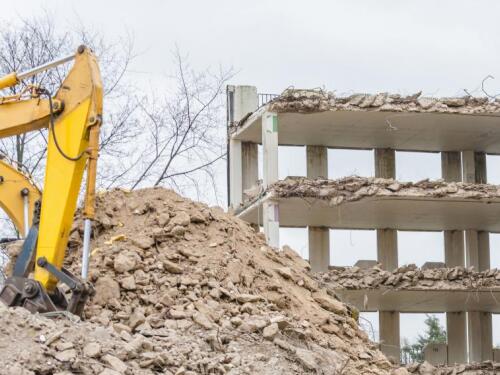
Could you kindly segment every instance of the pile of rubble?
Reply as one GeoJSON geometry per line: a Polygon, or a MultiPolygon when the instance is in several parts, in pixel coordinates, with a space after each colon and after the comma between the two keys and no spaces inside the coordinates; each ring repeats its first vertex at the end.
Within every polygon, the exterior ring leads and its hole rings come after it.
{"type": "Polygon", "coordinates": [[[342,97],[336,96],[335,93],[322,90],[287,89],[280,95],[272,100],[269,104],[270,110],[276,112],[290,112],[309,113],[327,111],[359,111],[363,110],[401,112],[426,112],[472,114],[491,113],[496,114],[500,113],[500,99],[491,100],[486,97],[473,97],[469,96],[445,98],[422,97],[420,92],[413,95],[405,96],[397,94],[380,93],[376,94],[366,94],[360,93],[342,97]]]}
{"type": "Polygon", "coordinates": [[[306,198],[315,198],[329,201],[330,205],[334,206],[346,201],[356,201],[366,197],[374,196],[379,197],[390,196],[438,198],[446,197],[450,198],[475,199],[487,200],[500,198],[500,187],[495,185],[466,183],[460,182],[446,182],[442,180],[429,181],[428,179],[416,182],[400,182],[390,179],[367,177],[350,176],[344,178],[333,180],[321,178],[311,179],[304,177],[288,177],[269,186],[266,192],[277,198],[297,197],[306,198]]]}
{"type": "MultiPolygon", "coordinates": [[[[14,347],[2,355],[4,368],[26,368],[38,374],[56,373],[113,374],[294,374],[312,373],[375,374],[390,374],[394,367],[359,328],[356,321],[357,312],[339,301],[309,276],[309,264],[287,247],[280,253],[265,245],[265,240],[246,223],[225,213],[219,209],[192,202],[166,189],[147,189],[131,192],[116,190],[98,197],[95,227],[92,249],[90,278],[97,292],[86,308],[86,323],[72,323],[60,317],[56,322],[40,316],[31,316],[17,309],[4,310],[0,315],[5,317],[0,340],[14,347]],[[18,316],[17,320],[6,315],[18,316]]],[[[70,252],[66,265],[75,272],[79,271],[82,234],[82,220],[79,216],[70,237],[70,252]]]]}
{"type": "MultiPolygon", "coordinates": [[[[401,370],[401,375],[409,373],[411,374],[428,375],[492,375],[500,373],[500,364],[487,361],[486,362],[480,363],[463,364],[452,366],[440,366],[436,367],[427,362],[411,364],[405,370],[401,370]]],[[[397,369],[395,373],[397,373],[397,369]]]]}
{"type": "Polygon", "coordinates": [[[473,267],[468,268],[464,267],[437,268],[423,269],[418,268],[413,264],[409,264],[398,268],[392,271],[386,271],[377,266],[369,268],[351,267],[333,267],[327,272],[317,274],[318,280],[323,283],[334,289],[352,289],[350,290],[384,288],[414,290],[432,289],[455,290],[475,290],[479,288],[490,289],[500,289],[500,270],[494,269],[480,272],[474,271],[473,267]]]}

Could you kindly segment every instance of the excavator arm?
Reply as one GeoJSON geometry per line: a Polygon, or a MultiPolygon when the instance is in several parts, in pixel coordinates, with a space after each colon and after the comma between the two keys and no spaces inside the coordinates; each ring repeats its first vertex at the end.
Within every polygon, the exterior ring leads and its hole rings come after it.
{"type": "MultiPolygon", "coordinates": [[[[0,80],[0,89],[17,83],[24,78],[74,58],[74,64],[54,97],[42,89],[38,88],[39,97],[23,100],[19,98],[5,98],[0,101],[0,138],[44,128],[49,128],[46,165],[40,218],[35,257],[34,279],[17,276],[8,279],[0,294],[0,299],[10,305],[21,305],[32,311],[40,312],[66,309],[79,314],[83,308],[81,295],[86,287],[62,268],[71,227],[84,172],[87,167],[87,186],[84,213],[86,219],[85,226],[89,230],[94,213],[96,167],[98,152],[99,131],[102,117],[102,83],[96,58],[88,48],[81,45],[75,55],[19,75],[14,73],[0,80]],[[69,307],[57,287],[58,280],[66,283],[73,292],[73,297],[69,307]]],[[[87,229],[84,239],[84,252],[88,255],[90,233],[87,229]]],[[[88,256],[83,260],[88,262],[88,256]]]]}
{"type": "Polygon", "coordinates": [[[5,161],[0,159],[0,206],[9,217],[14,224],[18,233],[26,237],[33,222],[33,217],[35,210],[35,204],[41,200],[41,192],[30,178],[21,172],[16,168],[5,161]]]}

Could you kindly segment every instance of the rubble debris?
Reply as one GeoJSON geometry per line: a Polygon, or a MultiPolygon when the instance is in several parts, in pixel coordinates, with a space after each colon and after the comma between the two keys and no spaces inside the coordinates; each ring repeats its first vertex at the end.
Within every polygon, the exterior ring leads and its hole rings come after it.
{"type": "Polygon", "coordinates": [[[424,180],[416,182],[399,182],[393,179],[370,177],[349,176],[344,178],[333,180],[321,178],[312,179],[304,177],[288,177],[269,186],[266,192],[276,198],[286,198],[290,197],[313,198],[329,201],[330,206],[336,206],[348,201],[357,201],[367,197],[382,197],[387,196],[400,197],[453,198],[487,200],[500,198],[500,186],[488,184],[479,184],[459,182],[446,182],[442,180],[424,180]]]}
{"type": "Polygon", "coordinates": [[[491,100],[486,97],[469,97],[471,96],[442,98],[422,97],[421,92],[411,95],[405,96],[398,94],[381,93],[375,94],[360,93],[347,96],[338,96],[333,92],[317,89],[313,90],[301,89],[288,89],[268,103],[269,111],[280,112],[289,112],[308,113],[328,111],[378,111],[401,112],[427,112],[469,114],[500,113],[500,99],[491,100]]]}
{"type": "Polygon", "coordinates": [[[480,289],[491,290],[500,290],[500,270],[492,269],[480,272],[475,271],[473,267],[426,268],[419,268],[413,264],[408,264],[391,271],[384,270],[378,265],[371,268],[349,267],[333,267],[327,272],[315,274],[317,280],[332,289],[348,289],[352,290],[365,289],[388,288],[399,290],[422,290],[426,289],[457,290],[476,290],[480,289]]]}
{"type": "Polygon", "coordinates": [[[434,366],[425,361],[422,363],[416,363],[408,365],[406,368],[403,367],[393,372],[392,375],[414,374],[423,375],[450,375],[454,374],[467,375],[491,375],[500,373],[500,363],[496,363],[491,361],[487,361],[480,363],[460,364],[452,366],[434,366]],[[405,371],[407,372],[400,372],[405,371]]]}
{"type": "MultiPolygon", "coordinates": [[[[85,322],[73,323],[64,319],[52,320],[17,309],[0,309],[0,345],[4,341],[15,347],[15,351],[3,353],[4,368],[15,366],[30,368],[36,373],[55,373],[64,371],[89,374],[272,374],[337,373],[341,370],[346,374],[390,374],[392,365],[358,326],[354,319],[358,313],[321,289],[309,273],[310,267],[298,254],[286,247],[280,252],[267,246],[263,237],[248,224],[215,208],[189,201],[168,190],[156,188],[130,192],[116,190],[98,196],[89,278],[95,284],[96,294],[85,308],[85,322]],[[63,330],[48,344],[51,333],[63,330]],[[23,347],[29,348],[29,355],[21,356],[23,347]],[[46,339],[37,340],[38,332],[46,339]],[[16,336],[19,330],[19,346],[16,336]]],[[[71,236],[66,266],[74,272],[79,272],[83,231],[83,218],[78,214],[71,236]]]]}

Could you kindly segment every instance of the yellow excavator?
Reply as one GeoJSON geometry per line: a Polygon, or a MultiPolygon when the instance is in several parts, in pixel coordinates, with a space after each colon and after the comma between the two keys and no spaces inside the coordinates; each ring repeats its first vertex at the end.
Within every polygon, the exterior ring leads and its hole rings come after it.
{"type": "Polygon", "coordinates": [[[9,306],[21,306],[33,312],[45,313],[67,311],[80,316],[86,301],[93,290],[87,279],[90,248],[91,223],[94,216],[96,173],[100,128],[102,121],[102,82],[96,57],[88,47],[80,46],[74,54],[48,63],[25,72],[14,72],[0,79],[0,90],[14,86],[35,75],[71,61],[75,62],[54,96],[43,87],[27,85],[19,94],[0,98],[0,139],[44,128],[48,129],[47,157],[43,189],[43,194],[17,169],[4,162],[0,164],[0,173],[4,178],[0,183],[0,205],[25,237],[22,248],[14,266],[13,274],[9,276],[0,292],[0,300],[9,306]],[[85,168],[87,172],[84,211],[84,232],[82,270],[81,279],[62,267],[85,168]],[[57,283],[64,283],[71,294],[69,302],[57,283]]]}

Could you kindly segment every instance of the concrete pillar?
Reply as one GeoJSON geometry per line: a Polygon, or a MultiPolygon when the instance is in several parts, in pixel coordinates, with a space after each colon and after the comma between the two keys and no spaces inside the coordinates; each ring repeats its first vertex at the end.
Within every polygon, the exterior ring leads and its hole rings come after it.
{"type": "Polygon", "coordinates": [[[468,323],[469,345],[469,362],[480,362],[493,359],[492,325],[492,313],[475,311],[476,312],[468,312],[468,323]]]}
{"type": "Polygon", "coordinates": [[[307,178],[316,178],[320,177],[327,178],[328,176],[328,164],[327,147],[321,146],[306,146],[307,166],[307,178]]]}
{"type": "MultiPolygon", "coordinates": [[[[262,116],[262,135],[263,157],[263,187],[266,188],[278,180],[278,118],[276,113],[270,112],[265,112],[262,116]]],[[[273,247],[279,248],[279,206],[277,202],[268,201],[263,204],[263,217],[264,231],[266,238],[268,244],[273,247]]]]}
{"type": "MultiPolygon", "coordinates": [[[[395,312],[379,311],[379,322],[381,349],[384,354],[396,363],[400,363],[400,317],[399,312],[395,312]]],[[[397,231],[393,229],[377,229],[377,260],[381,263],[383,268],[387,270],[391,270],[398,267],[397,240],[397,231]]],[[[375,176],[383,178],[395,178],[396,169],[395,156],[395,151],[392,149],[374,149],[375,172],[375,176]]]]}
{"type": "Polygon", "coordinates": [[[265,201],[263,204],[263,222],[264,232],[266,239],[267,244],[272,247],[279,248],[279,206],[277,202],[271,201],[265,201]]]}
{"type": "Polygon", "coordinates": [[[466,312],[446,312],[447,328],[448,361],[449,364],[462,363],[467,363],[467,335],[466,312]]]}
{"type": "Polygon", "coordinates": [[[230,206],[234,209],[238,208],[242,202],[243,198],[242,175],[242,142],[239,140],[229,139],[229,154],[230,152],[229,161],[229,176],[230,202],[230,206]]]}
{"type": "Polygon", "coordinates": [[[375,176],[383,178],[395,178],[396,171],[395,156],[395,151],[392,149],[374,149],[375,171],[375,176]]]}
{"type": "Polygon", "coordinates": [[[450,182],[462,182],[462,173],[461,152],[441,152],[441,159],[442,177],[445,181],[450,182]]]}
{"type": "MultiPolygon", "coordinates": [[[[330,244],[329,227],[308,227],[309,251],[309,260],[312,271],[317,272],[327,271],[330,264],[330,244]]],[[[307,177],[309,178],[328,177],[328,163],[327,148],[322,146],[306,146],[307,166],[307,177]]]]}
{"type": "MultiPolygon", "coordinates": [[[[492,320],[491,313],[478,311],[467,312],[468,326],[468,333],[469,341],[468,345],[470,362],[480,362],[485,360],[492,359],[493,354],[492,335],[492,320]]],[[[490,268],[490,262],[489,235],[487,232],[479,232],[475,230],[466,230],[465,235],[466,267],[472,266],[479,272],[490,268]]],[[[463,176],[464,182],[477,183],[486,183],[486,155],[482,152],[476,152],[468,150],[462,152],[463,166],[463,176]]]]}
{"type": "MultiPolygon", "coordinates": [[[[383,268],[387,270],[392,270],[398,267],[397,238],[397,231],[393,229],[377,229],[377,260],[381,263],[383,268]]],[[[395,178],[396,169],[395,160],[395,151],[392,149],[374,149],[375,177],[388,178],[395,178]]]]}
{"type": "Polygon", "coordinates": [[[464,236],[463,231],[455,230],[445,230],[444,233],[444,239],[445,261],[446,266],[448,267],[465,266],[464,236]]]}
{"type": "Polygon", "coordinates": [[[246,189],[250,189],[258,184],[258,145],[254,143],[246,142],[242,142],[241,148],[242,158],[242,185],[243,193],[246,189]]]}
{"type": "Polygon", "coordinates": [[[391,271],[398,267],[398,261],[397,238],[397,231],[392,229],[378,229],[377,232],[377,261],[381,264],[383,269],[386,270],[391,271]]]}
{"type": "Polygon", "coordinates": [[[330,253],[329,232],[329,228],[325,227],[308,227],[309,249],[309,261],[313,272],[322,272],[327,271],[330,264],[330,253]]]}
{"type": "MultiPolygon", "coordinates": [[[[229,166],[228,175],[229,183],[229,203],[232,208],[236,208],[242,203],[243,197],[243,189],[245,189],[243,179],[247,171],[245,163],[242,159],[242,142],[231,138],[230,134],[228,134],[229,140],[229,166]]],[[[228,110],[228,121],[231,125],[237,123],[250,113],[254,111],[258,108],[258,98],[256,86],[233,86],[231,85],[227,87],[228,110]]]]}
{"type": "Polygon", "coordinates": [[[263,156],[263,181],[264,189],[278,180],[278,117],[276,113],[270,112],[265,112],[262,116],[262,134],[263,156]]]}
{"type": "Polygon", "coordinates": [[[379,311],[379,317],[380,343],[381,350],[388,358],[396,363],[400,363],[400,329],[399,331],[400,323],[400,317],[398,312],[393,312],[379,311]]]}

